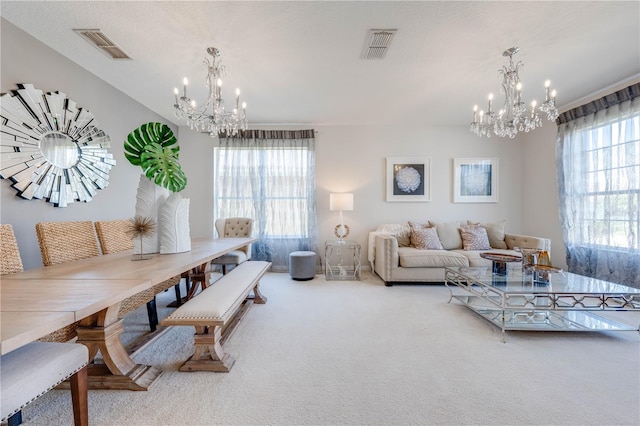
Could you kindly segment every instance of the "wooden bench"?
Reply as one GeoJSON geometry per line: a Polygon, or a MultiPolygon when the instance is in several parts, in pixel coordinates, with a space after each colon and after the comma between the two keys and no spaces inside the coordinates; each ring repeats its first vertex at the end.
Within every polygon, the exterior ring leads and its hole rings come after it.
{"type": "Polygon", "coordinates": [[[194,326],[196,331],[194,338],[194,354],[181,366],[180,371],[202,371],[229,372],[235,361],[229,354],[225,352],[222,346],[244,314],[253,303],[264,304],[268,300],[261,293],[259,289],[259,280],[271,267],[271,263],[263,261],[246,261],[239,265],[208,287],[195,297],[186,302],[170,315],[161,321],[161,325],[183,325],[194,326]],[[253,298],[248,297],[253,289],[253,298]]]}

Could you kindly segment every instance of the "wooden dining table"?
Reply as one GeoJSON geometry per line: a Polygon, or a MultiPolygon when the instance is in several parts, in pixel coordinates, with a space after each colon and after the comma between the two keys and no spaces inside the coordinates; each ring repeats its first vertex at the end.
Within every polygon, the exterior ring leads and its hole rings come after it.
{"type": "Polygon", "coordinates": [[[0,280],[0,346],[2,355],[67,325],[80,321],[77,331],[79,343],[85,344],[89,349],[89,357],[93,360],[99,351],[105,364],[91,364],[89,374],[89,389],[115,389],[146,390],[163,371],[153,366],[136,364],[127,352],[120,339],[124,323],[118,317],[121,301],[183,272],[193,270],[205,277],[205,283],[209,278],[210,261],[225,254],[254,242],[256,238],[201,238],[192,240],[191,251],[172,254],[153,254],[147,260],[133,261],[136,256],[129,251],[88,258],[3,276],[0,280]]]}

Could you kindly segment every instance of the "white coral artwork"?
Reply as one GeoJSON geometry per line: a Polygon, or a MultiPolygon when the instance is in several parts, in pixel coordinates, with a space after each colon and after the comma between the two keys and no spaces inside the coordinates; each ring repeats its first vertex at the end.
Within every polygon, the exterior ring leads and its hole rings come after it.
{"type": "MultiPolygon", "coordinates": [[[[170,191],[156,184],[150,180],[143,174],[141,174],[136,196],[135,215],[153,219],[157,224],[159,207],[164,203],[171,193],[170,191]]],[[[150,236],[143,238],[142,245],[142,254],[156,253],[160,252],[160,245],[159,232],[155,232],[150,236]]],[[[141,254],[140,240],[134,239],[134,254],[141,254]]]]}
{"type": "Polygon", "coordinates": [[[158,233],[160,236],[160,253],[162,254],[186,252],[191,250],[191,243],[189,221],[189,198],[184,198],[178,193],[173,193],[167,199],[160,209],[158,217],[158,233]]]}
{"type": "Polygon", "coordinates": [[[421,175],[415,168],[408,166],[405,167],[403,167],[397,172],[395,177],[397,186],[400,190],[406,193],[411,193],[415,191],[420,185],[421,181],[421,175]]]}

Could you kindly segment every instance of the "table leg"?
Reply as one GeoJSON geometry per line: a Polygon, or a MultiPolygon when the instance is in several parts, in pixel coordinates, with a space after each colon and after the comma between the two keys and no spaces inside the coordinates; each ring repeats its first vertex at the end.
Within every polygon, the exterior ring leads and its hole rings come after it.
{"type": "Polygon", "coordinates": [[[192,283],[192,287],[190,288],[186,297],[186,301],[194,297],[200,283],[202,290],[207,288],[209,284],[211,276],[211,262],[207,262],[202,264],[198,267],[194,268],[190,274],[190,279],[192,283]]]}
{"type": "Polygon", "coordinates": [[[451,302],[453,298],[453,294],[452,290],[449,286],[449,271],[445,271],[445,279],[444,283],[450,294],[450,297],[447,303],[449,303],[451,302]]]}
{"type": "Polygon", "coordinates": [[[259,287],[259,283],[256,283],[253,290],[254,296],[253,302],[257,304],[266,304],[267,300],[267,297],[262,294],[259,287]]]}
{"type": "Polygon", "coordinates": [[[113,389],[146,390],[163,372],[159,369],[151,366],[136,364],[131,358],[124,347],[120,339],[120,335],[123,330],[123,320],[118,318],[119,303],[81,321],[77,331],[78,335],[78,342],[87,346],[89,350],[89,358],[93,359],[99,350],[106,364],[90,364],[88,376],[89,389],[113,389]]]}

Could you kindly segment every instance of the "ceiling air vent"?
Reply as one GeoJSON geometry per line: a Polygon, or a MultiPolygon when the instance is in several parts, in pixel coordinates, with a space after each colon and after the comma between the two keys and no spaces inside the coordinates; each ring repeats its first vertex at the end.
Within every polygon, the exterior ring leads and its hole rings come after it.
{"type": "Polygon", "coordinates": [[[76,29],[72,30],[96,47],[101,51],[113,59],[118,60],[128,60],[132,59],[129,55],[99,29],[76,29]]]}
{"type": "Polygon", "coordinates": [[[385,56],[395,36],[397,29],[373,29],[368,32],[367,38],[363,55],[363,59],[383,59],[385,56]]]}

